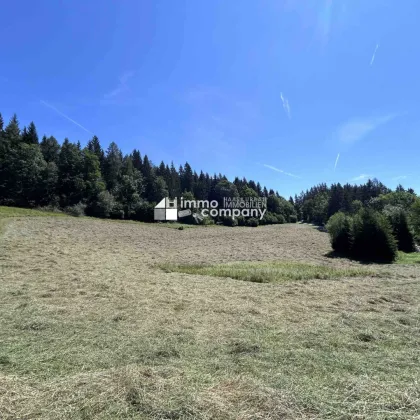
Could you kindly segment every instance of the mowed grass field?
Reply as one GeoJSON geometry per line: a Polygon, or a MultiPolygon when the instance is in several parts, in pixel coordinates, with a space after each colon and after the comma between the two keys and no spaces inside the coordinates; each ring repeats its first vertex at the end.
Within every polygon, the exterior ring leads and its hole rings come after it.
{"type": "Polygon", "coordinates": [[[326,256],[331,251],[328,235],[306,225],[282,225],[253,228],[231,228],[219,227],[178,230],[155,225],[111,222],[87,218],[58,217],[9,211],[0,221],[0,419],[420,419],[420,264],[368,265],[326,256]]]}

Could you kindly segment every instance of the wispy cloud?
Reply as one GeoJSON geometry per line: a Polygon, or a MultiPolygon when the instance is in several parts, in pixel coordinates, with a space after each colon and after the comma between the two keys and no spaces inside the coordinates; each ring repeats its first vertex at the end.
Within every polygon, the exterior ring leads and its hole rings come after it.
{"type": "Polygon", "coordinates": [[[128,82],[131,77],[133,77],[134,73],[133,71],[128,71],[123,74],[119,79],[119,83],[116,88],[109,92],[104,95],[104,99],[111,99],[117,96],[123,92],[128,91],[129,89],[128,82]]]}
{"type": "Polygon", "coordinates": [[[234,159],[238,159],[247,153],[247,149],[244,145],[244,141],[253,139],[260,124],[260,115],[258,107],[250,100],[233,92],[224,90],[216,86],[199,85],[190,88],[180,94],[178,98],[189,112],[184,120],[180,124],[183,131],[181,143],[185,150],[193,148],[195,153],[203,153],[209,141],[214,142],[217,147],[213,148],[219,162],[224,162],[228,159],[223,150],[236,150],[234,159]]]}
{"type": "Polygon", "coordinates": [[[283,174],[294,178],[298,178],[300,179],[302,177],[293,174],[291,173],[286,172],[280,169],[273,166],[267,164],[263,164],[263,166],[272,170],[283,174]]]}
{"type": "Polygon", "coordinates": [[[409,178],[405,175],[401,175],[399,176],[397,176],[391,179],[394,181],[396,181],[403,180],[409,178]]]}
{"type": "Polygon", "coordinates": [[[372,178],[372,175],[364,174],[362,174],[358,176],[353,178],[350,180],[351,182],[362,181],[367,180],[372,178]]]}
{"type": "Polygon", "coordinates": [[[285,98],[283,94],[281,91],[280,95],[282,102],[284,111],[285,111],[289,119],[291,119],[291,112],[288,100],[286,97],[285,98]]]}
{"type": "Polygon", "coordinates": [[[371,132],[380,126],[394,119],[398,115],[394,114],[392,114],[379,117],[375,117],[354,119],[347,122],[340,126],[337,131],[337,137],[340,142],[345,143],[354,143],[364,138],[371,132]]]}
{"type": "Polygon", "coordinates": [[[335,163],[334,168],[334,172],[335,172],[338,162],[339,161],[340,153],[338,153],[335,163]]]}
{"type": "Polygon", "coordinates": [[[372,66],[375,60],[376,54],[377,51],[379,47],[379,43],[377,44],[376,45],[376,46],[370,62],[370,66],[372,66]]]}
{"type": "Polygon", "coordinates": [[[50,108],[63,117],[88,133],[94,135],[94,133],[86,128],[82,125],[65,114],[63,113],[54,106],[50,104],[43,100],[40,100],[40,103],[50,108]]]}

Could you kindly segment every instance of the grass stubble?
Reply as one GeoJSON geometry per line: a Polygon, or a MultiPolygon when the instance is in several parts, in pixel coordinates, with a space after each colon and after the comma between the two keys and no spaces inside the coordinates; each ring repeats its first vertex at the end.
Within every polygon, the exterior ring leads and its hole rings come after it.
{"type": "Polygon", "coordinates": [[[420,296],[419,269],[417,265],[368,266],[325,256],[330,249],[327,236],[307,226],[287,225],[254,229],[246,228],[188,229],[182,231],[141,224],[109,223],[85,218],[49,217],[18,217],[3,223],[0,256],[1,271],[0,296],[0,419],[414,419],[420,416],[419,318],[420,296]]]}

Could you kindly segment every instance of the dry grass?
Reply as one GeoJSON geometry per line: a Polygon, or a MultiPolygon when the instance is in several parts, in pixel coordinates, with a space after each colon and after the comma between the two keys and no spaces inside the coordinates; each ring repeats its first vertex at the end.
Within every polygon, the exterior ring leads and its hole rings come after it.
{"type": "Polygon", "coordinates": [[[21,217],[7,222],[1,236],[0,331],[0,419],[394,419],[414,419],[420,416],[419,352],[420,338],[420,271],[417,265],[368,266],[325,256],[330,250],[327,235],[304,225],[285,225],[259,228],[161,229],[157,226],[127,223],[111,223],[83,218],[21,217]],[[322,266],[322,270],[359,270],[360,277],[343,279],[303,280],[278,283],[255,283],[205,275],[162,272],[158,264],[229,264],[240,261],[285,261],[322,266]]]}

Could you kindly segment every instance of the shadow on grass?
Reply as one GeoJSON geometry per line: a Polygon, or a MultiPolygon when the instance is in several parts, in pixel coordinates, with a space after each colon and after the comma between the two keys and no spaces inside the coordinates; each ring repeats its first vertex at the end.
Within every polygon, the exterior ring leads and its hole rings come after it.
{"type": "Polygon", "coordinates": [[[364,265],[381,264],[388,265],[392,264],[397,261],[397,260],[393,262],[391,261],[379,259],[370,260],[368,259],[361,259],[355,258],[344,253],[342,253],[332,250],[325,254],[324,254],[327,258],[346,259],[350,261],[358,262],[359,263],[364,265]]]}

